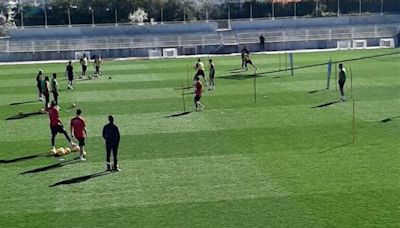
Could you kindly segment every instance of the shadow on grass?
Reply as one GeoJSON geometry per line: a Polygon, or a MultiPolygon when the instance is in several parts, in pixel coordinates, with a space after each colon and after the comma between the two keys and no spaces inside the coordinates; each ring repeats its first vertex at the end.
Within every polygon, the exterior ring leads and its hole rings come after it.
{"type": "Polygon", "coordinates": [[[341,101],[334,101],[326,103],[316,106],[310,108],[314,109],[319,108],[323,108],[329,106],[339,103],[341,101]]]}
{"type": "Polygon", "coordinates": [[[319,89],[321,90],[316,90],[310,91],[307,93],[312,94],[320,92],[327,90],[328,89],[319,89]]]}
{"type": "MultiPolygon", "coordinates": [[[[243,80],[254,79],[254,74],[251,74],[251,71],[249,71],[249,74],[234,74],[222,76],[218,77],[218,79],[222,79],[235,80],[243,80]]],[[[255,73],[255,77],[257,78],[259,77],[263,77],[256,74],[255,73]]]]}
{"type": "Polygon", "coordinates": [[[32,101],[19,102],[8,104],[11,106],[21,105],[26,104],[40,102],[36,100],[32,100],[32,101]]]}
{"type": "Polygon", "coordinates": [[[48,186],[50,187],[55,187],[61,185],[68,185],[81,183],[97,177],[99,177],[107,175],[114,173],[115,172],[107,171],[104,171],[100,172],[84,176],[82,176],[70,179],[65,180],[55,183],[51,185],[48,186]]]}
{"type": "Polygon", "coordinates": [[[28,160],[29,160],[40,157],[51,157],[50,153],[39,153],[41,154],[36,154],[23,157],[7,160],[0,160],[0,164],[14,163],[23,161],[28,160]]]}
{"type": "Polygon", "coordinates": [[[33,112],[29,113],[21,113],[17,115],[13,116],[10,117],[6,119],[7,121],[12,120],[17,120],[27,118],[33,116],[43,115],[46,113],[36,112],[33,112]]]}
{"type": "Polygon", "coordinates": [[[47,165],[49,166],[42,167],[27,171],[21,173],[19,174],[23,174],[38,173],[43,172],[51,170],[58,168],[60,168],[66,165],[73,164],[79,162],[79,158],[73,158],[75,159],[63,161],[52,165],[47,165]]]}
{"type": "Polygon", "coordinates": [[[168,116],[164,116],[164,118],[171,118],[183,116],[187,115],[193,112],[187,111],[189,112],[184,112],[170,115],[168,116]]]}
{"type": "Polygon", "coordinates": [[[396,119],[400,118],[400,116],[394,116],[396,117],[387,118],[380,121],[380,122],[385,123],[393,121],[396,119]]]}
{"type": "Polygon", "coordinates": [[[346,143],[332,148],[322,151],[318,152],[321,153],[325,153],[333,151],[337,149],[338,149],[354,144],[350,142],[351,143],[346,143]]]}
{"type": "Polygon", "coordinates": [[[188,90],[194,88],[191,86],[187,87],[185,87],[181,88],[183,87],[173,89],[176,90],[188,90]]]}

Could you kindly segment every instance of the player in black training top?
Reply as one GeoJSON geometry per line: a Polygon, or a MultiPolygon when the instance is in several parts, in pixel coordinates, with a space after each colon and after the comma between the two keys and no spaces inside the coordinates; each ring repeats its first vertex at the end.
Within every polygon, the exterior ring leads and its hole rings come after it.
{"type": "Polygon", "coordinates": [[[109,124],[105,125],[103,129],[102,135],[106,142],[106,153],[107,171],[121,171],[118,164],[118,159],[117,159],[119,143],[120,141],[120,135],[118,127],[114,124],[114,117],[110,115],[108,118],[109,120],[109,124]],[[110,158],[111,152],[113,155],[113,167],[111,164],[110,158]]]}
{"type": "Polygon", "coordinates": [[[69,61],[69,63],[66,68],[66,75],[68,79],[68,90],[73,90],[73,82],[75,75],[76,77],[73,66],[72,65],[72,61],[69,61]]]}

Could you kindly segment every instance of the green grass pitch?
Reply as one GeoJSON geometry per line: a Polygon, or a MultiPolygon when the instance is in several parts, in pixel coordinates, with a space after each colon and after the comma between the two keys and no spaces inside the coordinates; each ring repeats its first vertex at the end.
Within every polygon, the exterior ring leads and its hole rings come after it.
{"type": "MultiPolygon", "coordinates": [[[[217,72],[215,92],[205,92],[203,99],[205,110],[175,117],[167,117],[184,112],[181,91],[176,89],[187,84],[186,64],[193,65],[197,59],[180,59],[121,61],[107,61],[103,67],[104,77],[98,80],[78,81],[73,92],[66,91],[65,64],[47,64],[0,66],[0,227],[400,227],[400,165],[399,149],[400,109],[400,54],[345,63],[348,73],[352,67],[355,104],[356,142],[352,143],[353,112],[349,73],[346,88],[347,101],[319,108],[313,108],[339,99],[333,79],[331,89],[325,91],[327,67],[323,66],[298,70],[293,77],[287,72],[264,75],[257,78],[257,104],[254,100],[252,72],[234,72],[240,65],[240,57],[215,57],[217,72]],[[50,132],[47,115],[31,116],[16,120],[5,120],[20,113],[38,112],[42,104],[36,101],[35,75],[38,69],[44,69],[46,76],[57,71],[61,86],[61,118],[67,126],[75,110],[68,107],[75,102],[87,120],[89,137],[87,143],[88,161],[64,163],[53,157],[37,156],[50,150],[50,132]],[[109,114],[115,115],[122,137],[119,156],[122,172],[96,176],[105,169],[104,143],[101,137],[101,130],[109,114]],[[48,187],[63,180],[71,180],[69,184],[48,187]],[[29,101],[35,102],[15,105],[9,104],[29,101]],[[21,174],[34,169],[38,172],[21,174]]],[[[369,50],[361,51],[311,53],[295,54],[295,67],[324,62],[331,57],[334,61],[392,52],[396,50],[369,50]]],[[[279,69],[279,55],[254,55],[253,59],[261,72],[279,69]]],[[[192,96],[186,96],[186,110],[193,110],[192,96]]],[[[57,137],[57,146],[67,146],[61,135],[57,137]]],[[[75,154],[64,157],[69,161],[74,158],[75,154]]]]}

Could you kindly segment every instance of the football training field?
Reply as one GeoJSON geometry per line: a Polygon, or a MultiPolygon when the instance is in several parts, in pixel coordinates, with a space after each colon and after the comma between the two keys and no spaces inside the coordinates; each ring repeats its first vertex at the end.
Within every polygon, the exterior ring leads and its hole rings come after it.
{"type": "MultiPolygon", "coordinates": [[[[327,65],[296,70],[294,76],[289,75],[291,71],[257,75],[256,82],[257,99],[255,104],[253,68],[246,72],[240,72],[241,56],[213,58],[216,65],[216,91],[205,91],[202,100],[206,110],[193,113],[193,95],[185,95],[185,114],[183,109],[182,86],[188,85],[187,64],[191,68],[197,59],[180,59],[117,61],[106,61],[103,67],[103,78],[94,80],[77,80],[74,91],[66,91],[65,64],[47,64],[0,66],[0,227],[400,227],[400,165],[399,146],[400,120],[400,54],[343,63],[347,69],[346,102],[340,102],[333,71],[330,90],[326,90],[327,65]],[[38,69],[43,69],[45,76],[57,72],[62,91],[60,95],[61,118],[69,131],[69,121],[79,107],[88,124],[87,154],[89,159],[85,162],[74,160],[76,153],[65,156],[62,160],[50,156],[50,133],[48,116],[35,114],[43,105],[37,99],[36,83],[35,79],[38,69]],[[105,172],[105,150],[101,132],[109,114],[114,114],[122,135],[119,156],[122,172],[105,172]],[[355,100],[354,123],[351,90],[350,66],[353,74],[353,96],[355,100]],[[355,141],[353,144],[353,122],[355,129],[355,141]]],[[[327,62],[331,56],[333,61],[397,52],[393,49],[294,54],[294,66],[303,66],[327,62]]],[[[261,73],[285,68],[285,57],[277,55],[251,55],[261,73]]],[[[68,146],[62,135],[57,135],[57,147],[68,146]]],[[[80,67],[76,62],[73,67],[80,73],[80,67]]],[[[206,56],[203,60],[208,67],[206,56]]]]}

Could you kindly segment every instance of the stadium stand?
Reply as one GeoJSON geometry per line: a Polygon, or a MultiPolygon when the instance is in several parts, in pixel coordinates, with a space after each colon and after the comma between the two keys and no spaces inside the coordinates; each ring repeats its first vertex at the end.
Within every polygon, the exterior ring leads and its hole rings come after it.
{"type": "Polygon", "coordinates": [[[162,49],[169,48],[177,48],[178,55],[195,54],[213,54],[237,52],[244,44],[252,51],[257,51],[260,33],[264,35],[268,50],[282,50],[318,48],[336,48],[339,41],[345,41],[366,40],[365,46],[381,46],[381,39],[389,38],[395,38],[400,30],[400,15],[385,15],[383,16],[369,16],[330,18],[284,19],[272,21],[265,20],[245,21],[231,21],[232,29],[220,30],[216,22],[207,23],[203,22],[194,23],[139,26],[126,25],[122,26],[105,26],[64,28],[60,27],[52,28],[38,28],[18,29],[11,31],[9,39],[0,39],[0,61],[21,61],[21,54],[26,54],[22,59],[36,60],[71,59],[76,51],[88,51],[101,55],[106,58],[129,57],[149,57],[149,50],[153,49],[158,50],[162,53],[162,49]]]}

